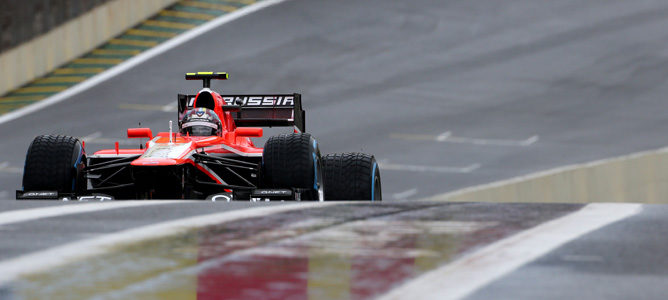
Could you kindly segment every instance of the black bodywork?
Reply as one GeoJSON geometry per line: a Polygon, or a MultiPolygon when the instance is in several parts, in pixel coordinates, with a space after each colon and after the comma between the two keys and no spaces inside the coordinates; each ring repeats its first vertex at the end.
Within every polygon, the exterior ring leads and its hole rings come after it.
{"type": "Polygon", "coordinates": [[[140,156],[135,156],[120,158],[107,158],[93,157],[88,160],[88,165],[85,170],[86,176],[90,181],[90,186],[88,190],[91,194],[99,193],[106,194],[118,199],[205,199],[213,194],[226,193],[230,190],[234,191],[234,199],[240,199],[249,200],[251,194],[254,190],[262,188],[260,157],[223,157],[205,153],[197,153],[192,156],[195,163],[204,165],[213,173],[224,179],[227,184],[218,184],[207,175],[191,164],[187,164],[168,166],[131,166],[131,162],[140,156]]]}

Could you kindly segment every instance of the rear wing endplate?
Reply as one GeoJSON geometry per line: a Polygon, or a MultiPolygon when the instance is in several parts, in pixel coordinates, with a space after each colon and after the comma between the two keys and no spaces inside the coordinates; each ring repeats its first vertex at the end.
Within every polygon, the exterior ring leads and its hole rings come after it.
{"type": "MultiPolygon", "coordinates": [[[[241,105],[240,111],[231,113],[235,122],[238,127],[284,127],[293,126],[300,132],[305,132],[305,112],[302,108],[301,99],[301,94],[297,93],[293,94],[257,95],[221,95],[227,105],[241,105]]],[[[179,121],[185,110],[192,108],[194,103],[195,95],[187,95],[179,94],[178,99],[179,121]]]]}

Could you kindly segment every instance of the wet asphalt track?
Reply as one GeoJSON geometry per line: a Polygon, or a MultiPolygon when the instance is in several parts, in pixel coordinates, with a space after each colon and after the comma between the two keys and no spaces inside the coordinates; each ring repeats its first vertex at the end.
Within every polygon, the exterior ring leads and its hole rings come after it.
{"type": "MultiPolygon", "coordinates": [[[[123,140],[125,129],[140,122],[155,131],[167,131],[168,120],[177,114],[147,107],[136,109],[131,104],[163,106],[174,102],[177,92],[195,92],[199,86],[194,82],[186,82],[181,78],[186,71],[211,70],[229,71],[231,80],[212,84],[230,93],[301,92],[307,114],[307,130],[319,139],[322,152],[361,151],[372,153],[380,160],[385,200],[417,199],[461,188],[560,166],[666,146],[668,57],[667,45],[668,5],[665,1],[437,1],[311,1],[293,0],[251,15],[217,29],[64,102],[0,126],[0,198],[13,199],[13,191],[20,186],[20,171],[28,144],[36,134],[55,133],[86,137],[96,133],[98,141],[87,141],[89,152],[114,145],[101,139],[123,140]]],[[[643,245],[660,253],[667,246],[653,234],[639,235],[632,233],[645,230],[646,214],[666,215],[662,206],[653,206],[641,215],[588,236],[524,268],[472,297],[517,292],[513,287],[527,274],[552,288],[575,281],[554,281],[547,275],[554,270],[543,265],[556,262],[559,268],[570,268],[553,257],[569,247],[591,244],[596,261],[626,262],[642,270],[651,262],[663,265],[663,257],[637,256],[629,245],[643,245]],[[622,239],[618,244],[604,244],[606,235],[622,239]]],[[[4,238],[0,245],[17,253],[39,250],[70,240],[157,221],[247,206],[193,203],[168,212],[147,208],[102,212],[95,216],[75,215],[49,223],[50,233],[39,237],[39,242],[10,246],[4,238]],[[104,220],[105,231],[87,231],[84,223],[104,220]]],[[[614,268],[614,264],[605,264],[598,272],[636,281],[662,280],[660,271],[636,277],[633,269],[614,268]]],[[[592,263],[578,263],[579,284],[604,283],[592,263]]],[[[12,200],[0,202],[0,211],[62,203],[16,203],[12,200]]],[[[618,295],[636,295],[635,285],[605,285],[618,295]]],[[[665,226],[659,221],[654,229],[659,235],[665,226]]],[[[25,223],[20,228],[42,225],[25,223]]],[[[18,238],[23,233],[16,231],[10,234],[18,238]]],[[[650,287],[647,296],[657,295],[650,287]]]]}

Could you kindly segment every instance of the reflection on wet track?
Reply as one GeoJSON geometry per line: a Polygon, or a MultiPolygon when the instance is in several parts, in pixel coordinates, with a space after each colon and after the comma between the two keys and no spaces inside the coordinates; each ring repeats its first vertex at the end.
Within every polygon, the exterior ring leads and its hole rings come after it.
{"type": "Polygon", "coordinates": [[[526,204],[512,204],[505,206],[485,204],[412,203],[408,204],[379,205],[365,204],[337,206],[282,213],[262,218],[253,218],[226,223],[170,237],[147,241],[116,249],[107,254],[54,269],[47,273],[29,275],[3,288],[5,294],[27,299],[66,298],[136,299],[141,298],[176,299],[216,299],[222,296],[229,299],[365,299],[383,294],[405,281],[452,260],[467,251],[577,209],[579,205],[540,205],[527,209],[526,204]]]}

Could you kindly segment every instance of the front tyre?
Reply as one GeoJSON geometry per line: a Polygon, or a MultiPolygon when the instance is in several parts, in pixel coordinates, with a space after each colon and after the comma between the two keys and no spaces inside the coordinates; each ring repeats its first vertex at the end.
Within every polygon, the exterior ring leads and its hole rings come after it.
{"type": "Polygon", "coordinates": [[[73,137],[57,135],[43,135],[35,138],[29,147],[26,157],[23,179],[23,187],[24,191],[57,191],[60,193],[82,194],[87,188],[83,170],[86,165],[86,159],[85,152],[79,140],[73,137]]]}
{"type": "Polygon", "coordinates": [[[382,192],[380,174],[379,168],[374,156],[362,153],[343,153],[339,154],[329,154],[323,157],[324,183],[327,188],[325,195],[325,200],[361,200],[382,201],[382,192]]]}
{"type": "Polygon", "coordinates": [[[307,200],[324,200],[324,188],[321,161],[321,157],[318,145],[315,139],[309,133],[294,133],[290,134],[283,134],[269,138],[264,147],[262,161],[262,172],[265,185],[271,188],[295,188],[306,191],[302,195],[302,199],[307,200]]]}

